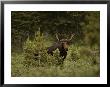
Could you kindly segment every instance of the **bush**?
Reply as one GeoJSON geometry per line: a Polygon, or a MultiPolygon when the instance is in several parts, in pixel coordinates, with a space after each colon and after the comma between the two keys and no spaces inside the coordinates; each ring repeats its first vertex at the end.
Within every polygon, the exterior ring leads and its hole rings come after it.
{"type": "Polygon", "coordinates": [[[36,32],[35,37],[33,41],[28,38],[24,45],[24,49],[25,61],[24,60],[25,66],[31,66],[29,65],[35,66],[39,66],[54,65],[58,65],[62,63],[62,60],[61,62],[62,58],[60,57],[59,56],[59,50],[58,49],[53,52],[54,53],[53,56],[49,55],[47,52],[47,48],[45,44],[45,42],[46,42],[44,37],[43,34],[39,33],[41,32],[40,31],[36,32]]]}
{"type": "Polygon", "coordinates": [[[25,57],[25,61],[24,61],[26,66],[32,65],[37,66],[43,64],[41,63],[42,61],[45,62],[45,58],[44,60],[46,54],[45,53],[46,49],[45,48],[44,42],[44,38],[43,34],[39,33],[41,32],[39,31],[35,33],[35,37],[33,41],[29,39],[29,36],[26,42],[25,43],[23,48],[25,57]],[[36,60],[38,61],[35,61],[36,60]]]}
{"type": "Polygon", "coordinates": [[[86,62],[94,65],[95,64],[99,64],[100,62],[99,50],[93,49],[88,46],[83,46],[71,45],[69,49],[68,56],[69,57],[67,57],[69,61],[79,61],[80,59],[86,61],[88,61],[86,62]]]}
{"type": "Polygon", "coordinates": [[[80,57],[80,53],[79,52],[80,48],[77,46],[71,45],[69,49],[69,52],[68,53],[70,61],[75,61],[79,59],[80,57]]]}

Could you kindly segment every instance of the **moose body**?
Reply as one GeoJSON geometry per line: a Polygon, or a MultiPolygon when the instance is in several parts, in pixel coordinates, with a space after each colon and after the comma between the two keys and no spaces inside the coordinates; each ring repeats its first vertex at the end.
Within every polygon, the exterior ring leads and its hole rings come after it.
{"type": "MultiPolygon", "coordinates": [[[[62,64],[65,59],[67,55],[68,48],[68,44],[71,40],[75,34],[72,34],[70,38],[71,39],[59,39],[57,35],[56,36],[56,37],[58,41],[51,46],[47,48],[45,49],[47,49],[47,53],[52,55],[53,57],[53,51],[56,51],[54,50],[59,49],[60,53],[60,57],[62,57],[62,64]]],[[[36,56],[40,55],[35,53],[34,55],[36,60],[37,60],[36,56]]]]}
{"type": "Polygon", "coordinates": [[[54,51],[58,48],[60,52],[60,57],[62,57],[64,62],[65,57],[66,59],[68,48],[68,42],[72,39],[75,34],[72,34],[70,39],[60,39],[62,40],[59,39],[57,34],[56,33],[56,37],[58,41],[59,42],[57,42],[50,47],[48,49],[47,53],[52,55],[53,57],[53,51],[54,51]]]}
{"type": "Polygon", "coordinates": [[[47,53],[52,55],[53,57],[53,51],[54,51],[58,48],[60,52],[60,57],[62,57],[64,61],[65,57],[66,59],[68,49],[66,45],[68,44],[65,43],[58,42],[54,44],[50,47],[48,49],[47,53]]]}

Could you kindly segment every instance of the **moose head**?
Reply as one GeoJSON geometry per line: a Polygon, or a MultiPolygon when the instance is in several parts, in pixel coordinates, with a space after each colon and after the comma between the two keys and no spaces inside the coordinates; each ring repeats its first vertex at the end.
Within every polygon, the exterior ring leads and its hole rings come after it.
{"type": "Polygon", "coordinates": [[[60,48],[61,48],[66,51],[68,51],[68,46],[70,41],[71,41],[75,34],[74,33],[70,35],[72,36],[68,39],[66,39],[62,38],[64,39],[59,39],[58,33],[57,35],[56,33],[56,38],[57,38],[59,45],[60,43],[60,48]]]}
{"type": "Polygon", "coordinates": [[[72,34],[71,35],[70,39],[59,39],[59,38],[58,34],[54,34],[56,35],[56,38],[58,41],[50,47],[48,49],[47,53],[53,55],[53,51],[54,51],[58,48],[60,52],[60,56],[63,58],[63,62],[65,58],[66,58],[68,49],[68,43],[71,41],[75,34],[74,33],[72,34]]]}

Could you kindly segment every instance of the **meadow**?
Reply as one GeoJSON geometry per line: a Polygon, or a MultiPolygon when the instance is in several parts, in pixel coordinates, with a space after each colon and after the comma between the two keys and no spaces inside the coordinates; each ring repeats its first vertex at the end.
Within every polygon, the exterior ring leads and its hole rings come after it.
{"type": "Polygon", "coordinates": [[[52,44],[54,42],[47,40],[46,41],[43,37],[42,39],[43,36],[37,35],[35,40],[33,41],[32,41],[28,39],[27,40],[24,45],[24,49],[22,52],[21,50],[16,52],[12,52],[12,58],[11,67],[12,71],[11,75],[14,77],[96,77],[100,76],[100,60],[99,51],[97,46],[92,48],[88,47],[90,46],[82,45],[83,46],[76,44],[71,44],[68,49],[69,49],[68,52],[66,59],[65,58],[63,65],[61,62],[61,57],[59,57],[59,51],[58,49],[54,51],[54,55],[53,56],[48,54],[46,50],[44,50],[44,48],[52,44]],[[39,53],[38,59],[35,59],[34,53],[39,53]]]}

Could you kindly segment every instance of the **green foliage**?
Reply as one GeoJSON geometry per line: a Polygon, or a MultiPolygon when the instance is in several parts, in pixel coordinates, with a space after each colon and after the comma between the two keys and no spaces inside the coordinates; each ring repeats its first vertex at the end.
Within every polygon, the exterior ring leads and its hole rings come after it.
{"type": "MultiPolygon", "coordinates": [[[[33,57],[32,56],[26,57],[27,55],[31,54],[33,48],[32,43],[28,38],[26,44],[28,44],[29,47],[28,49],[25,49],[24,53],[29,52],[26,54],[22,53],[18,54],[19,53],[13,53],[12,56],[12,70],[11,75],[16,77],[23,76],[29,77],[38,76],[42,77],[46,76],[46,77],[50,76],[55,77],[61,76],[63,77],[67,76],[74,77],[96,77],[100,75],[100,66],[99,53],[89,47],[75,45],[71,45],[69,48],[68,54],[66,59],[65,60],[63,64],[62,65],[61,57],[59,57],[59,51],[58,49],[54,51],[54,55],[53,56],[49,55],[48,54],[44,52],[45,54],[45,59],[43,53],[39,54],[42,56],[40,61],[38,60],[33,59],[33,57]],[[31,48],[31,51],[28,50],[31,48]],[[95,51],[95,55],[94,53],[95,51]],[[27,66],[26,64],[27,62],[27,66]]],[[[23,46],[26,47],[27,45],[23,46]]]]}
{"type": "Polygon", "coordinates": [[[80,54],[79,51],[80,49],[76,46],[72,45],[71,47],[70,45],[69,52],[69,57],[71,58],[68,58],[72,60],[70,61],[75,61],[80,58],[80,54]]]}
{"type": "Polygon", "coordinates": [[[32,41],[28,39],[30,38],[28,38],[25,44],[24,45],[24,50],[23,48],[24,51],[25,59],[24,63],[26,63],[23,65],[28,66],[32,66],[30,65],[39,66],[54,65],[58,65],[62,63],[63,61],[62,62],[62,57],[59,57],[59,50],[58,49],[53,52],[53,56],[48,54],[47,53],[47,48],[45,44],[45,40],[43,34],[39,33],[41,32],[40,31],[36,32],[35,37],[36,38],[32,41]]]}
{"type": "MultiPolygon", "coordinates": [[[[30,65],[29,67],[24,66],[25,55],[23,53],[19,54],[15,53],[16,54],[12,54],[12,76],[19,77],[19,76],[24,77],[24,76],[33,77],[33,76],[42,77],[46,76],[46,77],[50,76],[55,77],[66,77],[64,76],[69,77],[69,76],[72,77],[95,77],[100,76],[100,63],[98,59],[99,59],[99,56],[98,55],[90,56],[93,54],[89,54],[89,56],[87,56],[86,51],[82,53],[81,51],[86,50],[90,50],[90,48],[89,47],[85,49],[83,48],[85,47],[76,47],[72,46],[71,50],[69,50],[68,55],[63,64],[63,66],[60,66],[60,64],[56,66],[55,63],[58,63],[55,60],[58,58],[59,52],[57,49],[54,53],[54,56],[48,55],[48,61],[45,65],[45,66],[30,65]],[[77,54],[79,55],[75,55],[73,58],[70,51],[72,50],[77,50],[77,54]],[[73,60],[74,57],[77,57],[78,59],[73,60]],[[95,64],[94,61],[97,61],[95,64]],[[74,49],[75,48],[77,49],[74,49]]],[[[30,62],[33,64],[34,62],[38,63],[34,60],[30,62]]]]}
{"type": "Polygon", "coordinates": [[[80,23],[83,30],[85,44],[88,45],[92,46],[95,45],[99,46],[100,42],[100,22],[99,24],[100,20],[100,12],[90,12],[92,13],[87,13],[89,14],[85,16],[85,21],[88,21],[84,23],[85,22],[80,23]]]}
{"type": "Polygon", "coordinates": [[[76,61],[81,59],[87,61],[89,63],[94,64],[92,65],[96,64],[99,64],[100,62],[99,58],[100,60],[99,54],[99,50],[95,49],[92,49],[88,46],[82,46],[72,45],[69,47],[68,58],[69,56],[68,60],[72,61],[76,61]]]}
{"type": "Polygon", "coordinates": [[[11,30],[12,38],[12,46],[13,44],[12,48],[14,48],[18,46],[20,47],[18,48],[22,48],[22,43],[20,42],[25,42],[28,36],[30,36],[30,39],[35,37],[34,36],[35,32],[37,32],[40,26],[41,33],[42,31],[44,34],[51,35],[51,37],[54,37],[54,34],[57,32],[61,34],[62,33],[67,34],[65,35],[70,35],[70,33],[77,33],[76,38],[80,38],[75,41],[79,41],[77,40],[81,39],[82,29],[80,25],[81,22],[84,22],[85,24],[85,17],[87,14],[87,12],[73,11],[74,12],[70,11],[47,11],[49,12],[45,11],[12,11],[11,14],[11,26],[12,32],[11,30]]]}
{"type": "Polygon", "coordinates": [[[88,11],[84,12],[78,11],[73,11],[58,12],[60,11],[52,12],[27,12],[29,11],[23,12],[18,11],[16,12],[12,12],[11,19],[12,17],[11,23],[12,33],[11,31],[12,41],[11,39],[12,48],[11,75],[16,77],[23,76],[29,77],[42,76],[63,76],[80,77],[78,76],[85,77],[91,77],[89,76],[95,77],[100,76],[100,54],[99,50],[100,46],[99,41],[100,43],[100,26],[99,28],[100,22],[100,13],[91,11],[93,12],[88,11]],[[48,54],[47,53],[47,47],[51,46],[54,41],[56,40],[55,35],[56,31],[61,36],[63,36],[59,38],[70,38],[71,33],[75,33],[75,37],[69,47],[69,50],[66,58],[63,63],[62,58],[63,57],[59,57],[59,49],[55,50],[53,56],[48,54]]]}
{"type": "Polygon", "coordinates": [[[21,53],[12,53],[11,60],[12,60],[11,63],[11,75],[13,76],[17,76],[15,77],[19,76],[23,75],[23,74],[25,71],[26,70],[23,65],[24,55],[21,53]]]}

